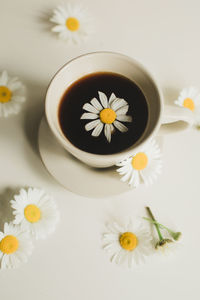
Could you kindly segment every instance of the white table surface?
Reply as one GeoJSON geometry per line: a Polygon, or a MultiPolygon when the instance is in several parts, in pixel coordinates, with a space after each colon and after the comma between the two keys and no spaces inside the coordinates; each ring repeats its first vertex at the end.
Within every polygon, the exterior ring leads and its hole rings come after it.
{"type": "Polygon", "coordinates": [[[0,230],[3,223],[11,218],[8,202],[19,187],[32,186],[43,187],[54,196],[61,214],[61,221],[55,233],[46,240],[37,242],[35,250],[28,263],[16,270],[0,271],[0,298],[5,300],[18,299],[64,300],[137,299],[171,299],[194,300],[199,299],[200,236],[200,200],[199,196],[200,132],[193,130],[176,135],[166,136],[164,144],[164,171],[157,183],[147,189],[141,188],[113,198],[96,199],[86,198],[70,193],[59,186],[46,170],[41,162],[37,148],[37,131],[44,108],[44,96],[47,85],[54,72],[70,59],[84,53],[99,50],[117,51],[139,59],[150,69],[159,81],[167,102],[176,98],[180,89],[191,84],[200,88],[200,41],[199,37],[200,19],[199,15],[200,5],[198,0],[170,0],[166,1],[154,0],[118,0],[85,0],[80,2],[89,8],[94,17],[95,35],[87,42],[79,46],[69,46],[64,42],[57,39],[49,30],[51,26],[48,21],[51,10],[61,1],[53,0],[0,0],[0,70],[7,69],[10,74],[18,75],[28,87],[28,99],[21,114],[0,121],[0,230]],[[109,257],[101,248],[101,235],[104,230],[104,223],[115,217],[120,220],[144,214],[144,208],[147,203],[161,220],[167,219],[169,224],[175,224],[183,233],[183,245],[178,255],[171,259],[150,259],[146,264],[131,270],[110,263],[109,257]]]}

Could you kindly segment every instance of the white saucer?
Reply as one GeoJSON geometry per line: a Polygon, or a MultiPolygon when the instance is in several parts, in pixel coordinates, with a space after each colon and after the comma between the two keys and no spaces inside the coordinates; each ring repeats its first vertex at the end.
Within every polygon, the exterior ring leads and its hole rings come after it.
{"type": "Polygon", "coordinates": [[[63,186],[68,190],[74,193],[82,196],[93,197],[97,198],[110,196],[119,194],[131,190],[127,183],[120,182],[120,176],[116,171],[116,167],[101,169],[93,168],[86,165],[68,153],[64,148],[60,146],[51,132],[46,121],[45,117],[43,117],[40,124],[39,133],[39,149],[42,160],[47,169],[54,178],[63,186]]]}

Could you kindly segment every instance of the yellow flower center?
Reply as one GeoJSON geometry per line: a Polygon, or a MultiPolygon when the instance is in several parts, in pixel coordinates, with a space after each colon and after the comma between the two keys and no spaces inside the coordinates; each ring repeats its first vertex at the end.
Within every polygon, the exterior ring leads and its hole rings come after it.
{"type": "Polygon", "coordinates": [[[5,103],[10,101],[12,96],[12,92],[5,86],[0,86],[0,101],[1,103],[5,103]]]}
{"type": "Polygon", "coordinates": [[[80,25],[79,21],[77,21],[79,20],[73,17],[69,17],[66,21],[66,27],[71,31],[77,31],[79,29],[80,25]]]}
{"type": "Polygon", "coordinates": [[[27,220],[28,221],[32,223],[34,223],[38,222],[38,221],[41,217],[41,212],[39,208],[35,205],[31,204],[31,205],[26,206],[24,210],[24,215],[27,220]]]}
{"type": "Polygon", "coordinates": [[[191,109],[189,110],[194,111],[195,107],[194,101],[190,98],[186,98],[183,103],[183,106],[186,108],[191,109]]]}
{"type": "Polygon", "coordinates": [[[5,236],[1,241],[0,244],[0,251],[1,251],[5,254],[11,254],[17,251],[18,247],[19,247],[19,243],[18,239],[14,236],[10,235],[5,236]]]}
{"type": "Polygon", "coordinates": [[[110,109],[111,108],[107,108],[103,109],[100,113],[100,120],[104,123],[108,124],[112,124],[115,120],[117,116],[114,110],[110,109]]]}
{"type": "Polygon", "coordinates": [[[146,167],[148,163],[148,158],[146,154],[142,152],[140,152],[136,154],[132,159],[132,167],[137,170],[143,170],[145,167],[146,169],[146,167]]]}
{"type": "Polygon", "coordinates": [[[120,242],[121,247],[125,249],[126,250],[130,251],[134,250],[137,246],[138,242],[138,240],[135,234],[130,232],[126,232],[121,235],[119,240],[120,242]]]}

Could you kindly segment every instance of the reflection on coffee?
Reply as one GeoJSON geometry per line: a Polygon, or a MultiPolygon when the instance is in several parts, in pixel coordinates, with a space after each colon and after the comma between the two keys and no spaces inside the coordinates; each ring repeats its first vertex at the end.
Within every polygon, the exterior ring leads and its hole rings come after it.
{"type": "Polygon", "coordinates": [[[145,97],[140,89],[135,83],[124,76],[115,73],[105,72],[99,72],[90,74],[81,78],[72,84],[65,92],[61,100],[58,113],[59,121],[62,132],[71,143],[78,148],[89,153],[100,154],[112,154],[117,153],[126,149],[133,145],[142,135],[147,125],[148,117],[148,107],[145,97]]]}

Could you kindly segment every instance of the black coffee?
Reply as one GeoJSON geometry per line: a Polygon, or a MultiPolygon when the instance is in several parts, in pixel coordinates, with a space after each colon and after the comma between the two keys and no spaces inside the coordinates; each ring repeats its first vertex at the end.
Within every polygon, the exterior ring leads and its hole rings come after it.
{"type": "Polygon", "coordinates": [[[61,100],[59,108],[59,120],[62,131],[69,141],[78,148],[87,152],[97,154],[110,154],[117,153],[133,145],[141,136],[146,128],[148,117],[148,108],[146,100],[140,88],[132,81],[125,77],[115,73],[105,72],[98,72],[83,77],[72,84],[65,92],[61,100]],[[86,131],[85,126],[88,123],[95,120],[87,119],[81,119],[82,114],[87,112],[82,108],[85,103],[89,103],[94,97],[100,102],[98,91],[102,92],[109,98],[113,92],[117,98],[123,98],[128,103],[129,108],[125,115],[132,116],[132,122],[127,122],[119,121],[127,127],[127,132],[120,132],[114,125],[114,130],[112,133],[110,142],[108,142],[103,129],[98,137],[91,136],[93,129],[90,131],[86,131]]]}

